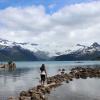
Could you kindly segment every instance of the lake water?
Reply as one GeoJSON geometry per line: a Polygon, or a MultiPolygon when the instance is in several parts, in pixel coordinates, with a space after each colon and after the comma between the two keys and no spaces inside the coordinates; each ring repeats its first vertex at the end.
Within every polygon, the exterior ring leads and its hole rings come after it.
{"type": "Polygon", "coordinates": [[[59,87],[54,90],[52,90],[52,91],[48,96],[48,100],[100,100],[100,87],[99,89],[100,85],[100,79],[89,78],[87,79],[75,79],[69,83],[63,83],[63,85],[59,87]]]}
{"type": "MultiPolygon", "coordinates": [[[[39,84],[40,77],[39,69],[42,63],[43,65],[43,62],[46,66],[47,72],[48,72],[48,76],[56,75],[59,68],[65,68],[67,72],[68,71],[73,67],[78,66],[85,66],[83,67],[89,66],[91,67],[98,66],[100,65],[100,61],[68,61],[48,61],[44,62],[38,61],[36,62],[16,62],[17,69],[15,71],[11,71],[5,70],[0,69],[0,100],[5,100],[10,96],[18,96],[19,93],[23,90],[28,90],[28,89],[33,87],[39,84]]],[[[55,100],[62,100],[57,97],[57,95],[60,95],[60,97],[65,97],[63,96],[66,92],[67,93],[72,95],[69,95],[73,97],[80,94],[77,93],[81,93],[81,97],[85,95],[84,93],[90,92],[89,93],[90,98],[92,94],[96,94],[95,96],[99,97],[98,93],[100,93],[99,86],[100,88],[100,80],[98,79],[87,79],[89,80],[84,80],[76,81],[76,80],[71,83],[62,85],[61,87],[57,88],[58,90],[52,92],[50,96],[49,97],[50,100],[53,100],[53,97],[55,100]],[[60,90],[59,89],[59,88],[63,90],[63,88],[63,87],[67,87],[68,88],[64,88],[65,89],[63,94],[59,92],[55,92],[60,90]],[[82,88],[84,87],[88,87],[88,88],[82,88]],[[59,99],[56,99],[54,98],[58,98],[59,99]],[[90,83],[91,85],[91,86],[89,85],[90,83]],[[71,89],[72,89],[74,90],[72,91],[71,89]],[[82,91],[84,89],[83,93],[82,91]],[[72,87],[70,88],[68,87],[72,87]],[[86,81],[88,82],[85,82],[86,81]]],[[[70,97],[69,96],[69,100],[75,100],[70,97]]],[[[75,99],[78,100],[82,100],[80,99],[75,99]]],[[[63,100],[65,100],[65,98],[62,99],[63,100]]],[[[97,100],[99,99],[94,99],[97,100]]],[[[87,100],[89,100],[88,98],[87,100]]]]}

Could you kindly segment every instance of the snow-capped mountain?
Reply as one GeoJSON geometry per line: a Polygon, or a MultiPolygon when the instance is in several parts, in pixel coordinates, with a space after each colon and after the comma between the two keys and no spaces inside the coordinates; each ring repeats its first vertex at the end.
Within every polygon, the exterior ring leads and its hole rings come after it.
{"type": "Polygon", "coordinates": [[[45,44],[39,44],[26,42],[22,43],[15,42],[6,40],[7,39],[1,39],[0,37],[0,47],[1,49],[5,48],[10,47],[10,48],[14,46],[19,46],[25,49],[27,49],[34,52],[36,55],[42,57],[43,56],[47,58],[48,57],[56,56],[69,53],[70,51],[71,50],[66,50],[62,51],[64,50],[60,47],[56,46],[55,50],[54,47],[53,49],[51,45],[45,44]]]}
{"type": "Polygon", "coordinates": [[[93,52],[100,51],[100,45],[96,42],[95,42],[90,46],[78,45],[76,46],[79,46],[84,47],[77,50],[74,52],[73,53],[77,52],[81,54],[81,55],[95,53],[93,52]]]}
{"type": "Polygon", "coordinates": [[[95,60],[99,58],[100,58],[100,45],[96,42],[94,43],[90,46],[88,46],[77,44],[78,47],[80,47],[76,50],[74,50],[67,54],[61,55],[56,57],[55,60],[95,60]]]}
{"type": "Polygon", "coordinates": [[[10,41],[5,39],[1,39],[0,37],[0,54],[4,57],[6,58],[7,54],[8,55],[13,58],[15,59],[16,58],[12,57],[14,53],[14,52],[18,52],[17,53],[18,58],[22,56],[24,57],[25,56],[23,51],[25,51],[25,52],[29,58],[28,60],[31,60],[32,57],[32,59],[35,58],[34,60],[50,60],[52,58],[54,59],[55,57],[55,60],[88,60],[98,58],[100,55],[100,45],[97,43],[96,42],[91,45],[92,46],[87,46],[79,44],[78,44],[71,49],[72,50],[65,48],[67,47],[63,48],[62,48],[58,46],[57,46],[54,48],[52,48],[52,45],[46,44],[41,44],[33,43],[25,42],[21,43],[10,41]],[[10,56],[8,53],[9,51],[11,54],[10,56]],[[19,55],[21,56],[18,56],[19,55]]]}

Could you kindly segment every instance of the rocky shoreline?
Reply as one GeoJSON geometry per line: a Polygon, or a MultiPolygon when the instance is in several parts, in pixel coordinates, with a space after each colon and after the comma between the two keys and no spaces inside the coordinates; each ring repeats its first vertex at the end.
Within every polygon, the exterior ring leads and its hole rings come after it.
{"type": "Polygon", "coordinates": [[[62,83],[62,82],[66,81],[66,83],[68,83],[74,79],[74,78],[76,79],[83,78],[81,79],[86,79],[87,77],[91,78],[96,77],[100,78],[100,68],[98,67],[94,68],[86,67],[88,68],[79,67],[75,67],[74,69],[73,67],[69,73],[62,73],[59,75],[60,74],[50,77],[47,78],[47,85],[43,86],[39,85],[33,88],[28,90],[29,91],[22,91],[19,96],[18,98],[10,97],[9,96],[8,100],[45,100],[48,98],[44,95],[51,93],[50,92],[52,89],[57,87],[61,85],[62,83]]]}

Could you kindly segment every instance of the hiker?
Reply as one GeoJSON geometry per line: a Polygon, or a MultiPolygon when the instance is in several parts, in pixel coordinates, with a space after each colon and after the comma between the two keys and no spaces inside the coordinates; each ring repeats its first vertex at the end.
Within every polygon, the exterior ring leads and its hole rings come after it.
{"type": "Polygon", "coordinates": [[[40,66],[40,71],[41,81],[41,85],[44,85],[45,83],[46,77],[47,79],[47,74],[45,66],[45,64],[42,64],[41,68],[40,66]]]}

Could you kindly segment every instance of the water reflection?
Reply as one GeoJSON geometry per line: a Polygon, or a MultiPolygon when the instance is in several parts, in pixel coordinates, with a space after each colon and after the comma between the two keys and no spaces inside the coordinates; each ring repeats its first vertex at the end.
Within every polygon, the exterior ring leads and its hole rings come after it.
{"type": "MultiPolygon", "coordinates": [[[[83,63],[69,62],[16,62],[17,68],[17,69],[13,71],[5,70],[0,70],[0,100],[5,100],[8,98],[6,97],[12,96],[16,96],[18,95],[20,91],[24,90],[28,90],[28,89],[33,87],[40,83],[39,82],[40,78],[39,75],[40,77],[39,68],[40,67],[42,63],[46,64],[47,72],[48,72],[48,76],[54,75],[57,74],[58,69],[61,68],[65,68],[67,71],[71,69],[71,68],[76,66],[80,64],[80,66],[82,66],[86,67],[86,65],[93,65],[94,68],[94,64],[99,64],[100,66],[100,62],[88,62],[83,63]]],[[[78,81],[74,80],[76,81],[69,83],[71,84],[65,84],[67,88],[64,88],[64,84],[61,88],[64,92],[65,91],[63,94],[67,92],[67,93],[71,94],[72,92],[72,97],[76,96],[77,98],[76,94],[81,95],[77,91],[76,93],[77,89],[79,92],[80,90],[84,86],[78,85],[81,87],[78,87],[77,83],[78,81]]],[[[91,83],[88,84],[95,84],[91,86],[95,88],[94,89],[98,88],[99,86],[100,88],[100,81],[97,80],[97,84],[95,81],[95,79],[89,82],[91,83]],[[96,85],[97,85],[97,87],[93,86],[96,85]],[[93,83],[95,82],[96,84],[93,83]]],[[[87,84],[85,82],[86,80],[83,82],[82,80],[79,84],[82,84],[82,82],[86,85],[87,85],[87,89],[89,89],[87,84]]],[[[90,91],[88,91],[92,93],[91,95],[93,95],[96,90],[92,90],[90,91]],[[91,91],[95,91],[93,93],[91,91]]],[[[84,92],[84,94],[87,93],[83,88],[84,92]]],[[[56,91],[54,94],[55,95],[58,93],[56,91]]],[[[58,94],[62,97],[59,92],[58,94]]],[[[70,100],[74,100],[76,99],[72,99],[70,100]]],[[[58,96],[55,96],[56,97],[58,98],[58,96]]],[[[63,100],[61,99],[60,99],[58,100],[63,100]]],[[[100,92],[99,89],[98,91],[100,92]]],[[[53,95],[52,93],[51,96],[53,95]]],[[[52,98],[51,100],[53,100],[52,98]]],[[[82,95],[83,97],[83,94],[82,95]]]]}
{"type": "Polygon", "coordinates": [[[4,70],[0,71],[0,100],[5,100],[8,98],[6,97],[13,96],[17,96],[20,91],[28,89],[32,87],[32,86],[37,84],[39,80],[40,79],[36,79],[36,76],[39,76],[37,71],[36,70],[38,69],[30,68],[19,68],[13,71],[9,70],[4,70]]]}
{"type": "Polygon", "coordinates": [[[49,96],[48,100],[67,100],[65,99],[72,100],[100,100],[100,88],[99,90],[100,84],[100,79],[91,78],[93,79],[88,78],[86,79],[74,79],[74,81],[73,81],[68,84],[64,83],[61,87],[58,87],[54,92],[53,90],[49,96]]]}

